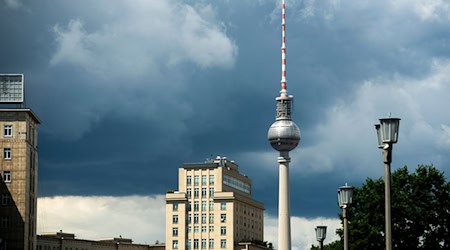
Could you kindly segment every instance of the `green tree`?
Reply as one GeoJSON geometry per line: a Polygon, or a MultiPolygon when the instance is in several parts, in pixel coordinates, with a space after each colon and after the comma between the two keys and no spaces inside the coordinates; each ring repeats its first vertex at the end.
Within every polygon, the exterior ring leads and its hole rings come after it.
{"type": "MultiPolygon", "coordinates": [[[[450,185],[442,172],[432,166],[424,165],[419,165],[415,173],[409,173],[406,166],[395,171],[392,175],[391,191],[392,201],[392,215],[393,249],[400,250],[423,249],[450,249],[450,185]]],[[[368,178],[363,186],[354,190],[353,202],[348,216],[349,222],[349,250],[379,250],[385,248],[384,233],[385,229],[384,208],[384,182],[382,178],[373,180],[368,178]]],[[[325,248],[333,246],[328,244],[324,249],[338,249],[336,248],[325,248]]],[[[334,246],[342,242],[338,241],[332,243],[334,246]]],[[[338,234],[342,237],[342,231],[338,230],[338,234]]]]}
{"type": "MultiPolygon", "coordinates": [[[[338,240],[330,243],[326,245],[324,245],[323,249],[326,250],[342,250],[343,248],[343,244],[342,242],[338,240]]],[[[311,248],[311,250],[319,250],[321,249],[317,246],[313,245],[311,248]]]]}

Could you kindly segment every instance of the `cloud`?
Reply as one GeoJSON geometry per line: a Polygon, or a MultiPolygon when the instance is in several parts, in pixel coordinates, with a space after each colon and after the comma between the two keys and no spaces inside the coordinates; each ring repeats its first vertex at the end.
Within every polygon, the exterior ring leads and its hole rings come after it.
{"type": "MultiPolygon", "coordinates": [[[[151,196],[125,196],[121,197],[101,196],[63,196],[38,198],[38,215],[37,230],[38,234],[46,232],[56,232],[60,230],[70,233],[74,233],[78,239],[89,239],[93,240],[108,237],[115,237],[121,235],[127,238],[132,238],[135,243],[152,243],[157,240],[165,242],[165,200],[163,195],[151,196]]],[[[310,219],[298,217],[292,217],[291,221],[292,227],[292,242],[293,250],[308,249],[313,243],[317,245],[314,228],[319,225],[327,225],[327,238],[325,242],[330,242],[338,239],[335,233],[341,222],[337,219],[319,217],[310,219]]],[[[277,217],[265,214],[265,240],[277,245],[277,217]]]]}
{"type": "Polygon", "coordinates": [[[99,196],[62,196],[38,198],[38,217],[37,230],[38,234],[48,232],[55,232],[62,230],[65,232],[73,233],[80,239],[89,239],[94,240],[109,237],[117,237],[121,235],[127,238],[132,238],[135,243],[153,243],[157,240],[163,242],[165,238],[165,202],[163,194],[158,196],[125,196],[121,197],[99,196]]]}
{"type": "Polygon", "coordinates": [[[79,66],[93,74],[110,79],[114,77],[127,77],[145,74],[149,72],[157,73],[161,70],[174,67],[182,63],[192,63],[202,68],[210,68],[214,67],[229,68],[233,66],[237,53],[237,45],[224,33],[223,24],[215,20],[215,13],[209,5],[199,5],[192,6],[174,0],[159,2],[138,1],[131,3],[123,1],[109,7],[109,13],[100,16],[97,25],[108,20],[108,24],[101,25],[87,32],[84,22],[78,18],[70,20],[67,27],[62,27],[58,24],[54,26],[57,48],[50,62],[54,66],[65,63],[79,66]],[[113,14],[115,19],[109,20],[113,14]]]}
{"type": "Polygon", "coordinates": [[[20,0],[4,0],[5,3],[7,7],[11,8],[12,9],[18,9],[22,7],[22,4],[20,0]]]}
{"type": "MultiPolygon", "coordinates": [[[[319,245],[316,239],[315,230],[316,226],[327,226],[327,231],[326,238],[324,244],[335,241],[339,239],[338,235],[336,235],[336,229],[341,228],[340,220],[336,219],[320,217],[314,218],[291,217],[291,224],[292,250],[309,250],[312,245],[319,245]]],[[[277,217],[265,215],[265,240],[274,243],[275,248],[277,246],[278,238],[278,221],[277,217]]]]}
{"type": "Polygon", "coordinates": [[[70,3],[74,15],[79,17],[70,19],[66,26],[60,22],[53,26],[54,42],[54,51],[49,62],[50,66],[48,74],[52,77],[43,87],[53,94],[53,98],[38,97],[40,105],[44,110],[53,110],[52,116],[46,112],[43,120],[50,121],[44,131],[54,136],[70,140],[77,140],[93,129],[110,114],[127,119],[141,119],[169,130],[174,137],[180,137],[186,130],[185,121],[193,115],[191,104],[185,101],[186,92],[195,84],[188,81],[188,68],[200,72],[213,69],[228,70],[233,67],[238,53],[238,46],[226,33],[226,27],[216,16],[216,11],[211,5],[198,3],[192,6],[175,0],[169,1],[119,1],[112,4],[107,1],[100,1],[90,4],[90,11],[77,5],[82,3],[70,3]],[[171,121],[169,125],[161,120],[166,117],[171,121]],[[173,121],[173,114],[180,114],[173,121]],[[164,112],[160,111],[164,105],[164,112]]]}
{"type": "MultiPolygon", "coordinates": [[[[398,75],[386,75],[364,81],[356,87],[353,93],[344,98],[339,98],[327,108],[323,119],[308,132],[310,138],[315,139],[305,145],[301,143],[297,149],[291,153],[292,163],[292,171],[299,171],[303,174],[338,172],[346,173],[353,178],[362,178],[380,175],[379,166],[382,160],[377,145],[374,124],[378,122],[378,118],[387,117],[391,112],[393,117],[401,117],[399,142],[394,151],[398,164],[408,164],[413,167],[420,163],[434,163],[438,166],[442,163],[440,159],[445,158],[446,152],[450,144],[450,118],[444,114],[446,109],[450,104],[448,97],[450,90],[450,61],[446,60],[435,59],[429,62],[431,70],[428,74],[420,78],[414,78],[398,75]],[[424,148],[433,149],[433,153],[418,153],[424,148]]],[[[273,167],[276,154],[269,150],[261,152],[245,152],[241,154],[244,160],[259,159],[262,164],[258,165],[276,171],[273,167]]]]}

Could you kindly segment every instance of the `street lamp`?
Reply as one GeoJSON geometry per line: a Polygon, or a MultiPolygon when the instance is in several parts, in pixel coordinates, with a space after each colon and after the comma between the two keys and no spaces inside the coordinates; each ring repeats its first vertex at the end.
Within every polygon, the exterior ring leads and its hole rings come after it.
{"type": "Polygon", "coordinates": [[[392,250],[392,244],[391,211],[391,172],[392,152],[393,144],[397,143],[398,137],[399,126],[400,118],[383,118],[379,119],[380,123],[375,125],[375,128],[377,132],[378,147],[383,150],[383,159],[385,166],[385,232],[386,250],[392,250]]]}
{"type": "Polygon", "coordinates": [[[348,228],[347,211],[350,206],[352,202],[353,192],[354,187],[346,185],[348,184],[346,182],[345,186],[341,186],[337,191],[338,193],[338,197],[339,207],[343,209],[344,229],[344,250],[348,250],[348,228]]]}
{"type": "Polygon", "coordinates": [[[316,238],[319,243],[320,247],[320,250],[323,250],[323,241],[325,240],[326,236],[326,226],[317,226],[315,229],[316,234],[316,238]]]}

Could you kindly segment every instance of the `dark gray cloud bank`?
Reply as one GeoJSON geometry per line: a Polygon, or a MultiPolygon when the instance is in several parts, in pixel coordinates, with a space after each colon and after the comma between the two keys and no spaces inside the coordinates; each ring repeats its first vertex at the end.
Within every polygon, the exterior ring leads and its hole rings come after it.
{"type": "MultiPolygon", "coordinates": [[[[0,3],[0,71],[4,73],[24,72],[26,79],[27,103],[43,120],[40,130],[40,196],[160,194],[177,186],[177,169],[182,163],[202,161],[212,155],[224,155],[239,162],[242,171],[254,179],[254,195],[264,202],[269,213],[276,213],[277,185],[277,153],[272,150],[266,140],[267,129],[274,120],[274,97],[278,95],[280,76],[280,16],[276,1],[117,1],[28,1],[6,0],[0,3]]],[[[450,104],[450,4],[444,1],[331,1],[287,1],[288,89],[295,97],[295,120],[303,133],[300,147],[292,153],[291,185],[293,214],[301,216],[335,216],[338,211],[335,192],[337,187],[347,182],[358,186],[368,177],[378,178],[383,174],[381,154],[377,148],[373,123],[390,112],[402,118],[399,143],[394,150],[394,169],[406,165],[412,168],[421,163],[432,164],[449,174],[450,118],[446,112],[450,104]]]]}

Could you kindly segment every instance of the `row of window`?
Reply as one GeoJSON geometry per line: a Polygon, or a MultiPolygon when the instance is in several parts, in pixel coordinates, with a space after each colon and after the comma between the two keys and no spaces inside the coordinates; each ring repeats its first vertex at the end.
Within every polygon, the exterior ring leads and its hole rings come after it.
{"type": "MultiPolygon", "coordinates": [[[[198,198],[200,197],[199,188],[194,188],[194,193],[193,191],[194,197],[194,198],[198,198]]],[[[207,198],[207,190],[206,188],[202,188],[201,190],[201,194],[202,198],[207,198]]],[[[190,198],[192,195],[192,190],[191,188],[187,188],[186,193],[188,198],[190,198]]],[[[209,189],[209,196],[212,197],[214,196],[214,189],[215,188],[211,187],[209,189]]]]}
{"type": "MultiPolygon", "coordinates": [[[[193,242],[193,249],[199,249],[200,245],[198,244],[201,242],[201,249],[214,249],[214,239],[209,239],[209,243],[207,246],[207,239],[201,239],[201,241],[199,241],[199,239],[194,239],[193,242]]],[[[177,249],[179,248],[178,241],[179,240],[173,240],[172,243],[172,249],[177,249]]],[[[222,249],[226,248],[227,242],[226,244],[226,239],[221,239],[220,246],[222,249]]],[[[188,239],[186,242],[186,249],[191,249],[191,239],[188,239]]]]}
{"type": "Polygon", "coordinates": [[[249,194],[251,193],[251,189],[249,184],[245,183],[242,181],[230,176],[224,175],[223,178],[223,182],[224,184],[241,191],[246,193],[249,194]]]}
{"type": "MultiPolygon", "coordinates": [[[[208,214],[204,213],[202,214],[201,215],[201,224],[206,224],[207,222],[207,215],[208,214]]],[[[199,224],[199,214],[197,213],[195,213],[193,217],[193,223],[195,224],[199,224]]],[[[178,224],[179,220],[179,219],[178,215],[173,215],[172,222],[174,224],[178,224]]],[[[214,222],[214,213],[210,213],[209,216],[209,224],[213,224],[214,222]]],[[[225,222],[227,217],[226,214],[221,214],[220,217],[220,222],[224,223],[225,222]]],[[[192,218],[192,214],[190,213],[188,213],[187,220],[187,224],[191,224],[192,223],[191,218],[192,218]]]]}
{"type": "MultiPolygon", "coordinates": [[[[201,180],[201,185],[207,185],[207,175],[201,175],[201,180]]],[[[186,179],[186,184],[187,186],[191,186],[192,184],[192,176],[187,176],[186,179]]],[[[199,178],[200,176],[196,175],[195,175],[193,179],[194,181],[194,186],[198,186],[199,184],[199,178]]],[[[214,175],[209,175],[209,184],[212,185],[214,184],[214,175]]]]}
{"type": "MultiPolygon", "coordinates": [[[[172,227],[172,236],[176,237],[177,236],[178,236],[179,231],[178,227],[174,227],[173,229],[172,227]]],[[[221,226],[220,231],[220,235],[224,236],[225,234],[226,236],[226,226],[221,226]]],[[[195,233],[199,233],[200,231],[200,227],[198,226],[194,226],[193,228],[193,232],[195,233]]],[[[206,233],[208,231],[206,226],[201,226],[201,231],[202,233],[206,233]]],[[[193,227],[189,226],[186,229],[187,234],[192,232],[192,228],[193,227]]],[[[210,225],[212,226],[209,226],[209,232],[212,233],[214,232],[214,226],[210,225]]]]}
{"type": "MultiPolygon", "coordinates": [[[[214,201],[209,201],[208,205],[207,207],[207,201],[201,201],[201,208],[200,206],[200,202],[198,201],[194,201],[194,203],[193,210],[196,211],[208,211],[206,210],[213,211],[214,209],[214,201]],[[208,207],[208,210],[207,208],[208,207]]],[[[224,201],[223,200],[220,204],[220,210],[226,210],[226,202],[224,201]]],[[[174,203],[173,206],[173,211],[178,211],[178,203],[174,203]]],[[[191,211],[192,207],[192,203],[188,201],[188,205],[187,210],[190,211],[191,211]]]]}

